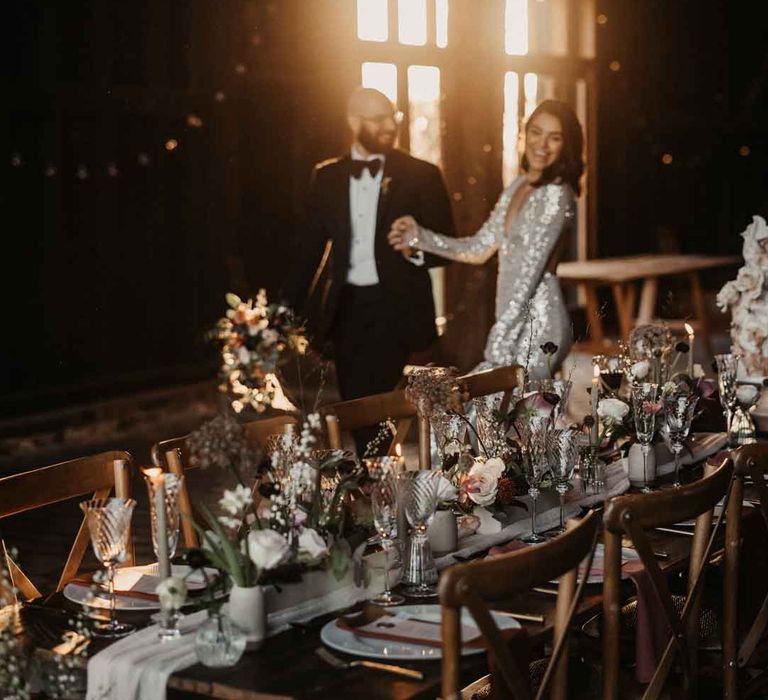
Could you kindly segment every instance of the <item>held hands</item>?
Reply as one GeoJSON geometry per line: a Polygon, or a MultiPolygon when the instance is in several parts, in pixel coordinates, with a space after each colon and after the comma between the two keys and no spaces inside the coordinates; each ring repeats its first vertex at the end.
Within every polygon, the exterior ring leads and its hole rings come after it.
{"type": "Polygon", "coordinates": [[[407,259],[415,253],[411,241],[418,236],[419,227],[413,217],[409,216],[405,216],[399,218],[393,222],[390,232],[388,234],[388,242],[394,249],[400,251],[407,259]]]}

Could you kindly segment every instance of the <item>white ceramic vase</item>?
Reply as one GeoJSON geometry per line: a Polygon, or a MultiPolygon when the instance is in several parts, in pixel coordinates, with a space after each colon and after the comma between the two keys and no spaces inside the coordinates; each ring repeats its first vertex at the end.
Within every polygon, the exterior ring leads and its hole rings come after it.
{"type": "Polygon", "coordinates": [[[259,586],[243,587],[232,585],[229,596],[228,614],[231,620],[246,633],[247,649],[256,649],[260,648],[266,635],[267,621],[265,598],[263,589],[259,586]]]}
{"type": "Polygon", "coordinates": [[[437,510],[429,525],[427,533],[430,546],[433,552],[444,553],[455,551],[457,547],[458,535],[458,530],[456,516],[451,510],[437,510]]]}
{"type": "Polygon", "coordinates": [[[644,469],[642,447],[639,443],[635,443],[630,446],[625,462],[627,466],[628,477],[631,485],[638,488],[644,486],[647,478],[649,486],[653,484],[656,478],[656,467],[657,467],[655,446],[651,445],[644,469]]]}

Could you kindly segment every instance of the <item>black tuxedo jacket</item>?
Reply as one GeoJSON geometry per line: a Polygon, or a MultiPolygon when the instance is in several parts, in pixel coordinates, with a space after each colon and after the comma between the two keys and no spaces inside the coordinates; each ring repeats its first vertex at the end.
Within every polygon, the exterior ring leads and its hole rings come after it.
{"type": "MultiPolygon", "coordinates": [[[[412,215],[421,226],[448,235],[455,235],[450,202],[439,168],[400,151],[394,151],[386,156],[378,203],[375,239],[375,255],[379,280],[387,299],[394,307],[402,321],[402,331],[412,351],[424,350],[435,338],[434,308],[428,267],[446,263],[445,259],[426,254],[424,266],[413,265],[387,243],[387,235],[394,220],[405,215],[412,215]]],[[[315,165],[309,194],[306,227],[299,243],[298,257],[283,286],[282,297],[295,309],[306,317],[310,333],[316,343],[322,344],[327,337],[333,322],[341,289],[345,283],[349,265],[351,234],[349,193],[350,157],[346,156],[315,165]]]]}

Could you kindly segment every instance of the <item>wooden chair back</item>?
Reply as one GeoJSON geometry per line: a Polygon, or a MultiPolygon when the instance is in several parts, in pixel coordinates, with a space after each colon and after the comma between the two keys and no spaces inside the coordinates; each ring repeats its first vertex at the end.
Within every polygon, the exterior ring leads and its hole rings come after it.
{"type": "MultiPolygon", "coordinates": [[[[85,498],[107,498],[114,491],[115,496],[125,498],[130,497],[130,472],[133,457],[126,451],[110,451],[94,455],[75,459],[0,478],[0,520],[28,511],[37,509],[81,496],[85,498]]],[[[68,581],[76,576],[90,539],[86,518],[84,516],[59,578],[56,591],[60,591],[68,581]]],[[[16,563],[9,556],[8,563],[13,582],[27,600],[40,597],[41,593],[16,563]]],[[[130,544],[126,564],[131,565],[134,560],[132,539],[129,535],[130,544]]]]}
{"type": "Polygon", "coordinates": [[[467,607],[483,636],[493,662],[494,682],[500,684],[498,696],[526,700],[531,697],[527,668],[521,671],[514,660],[502,634],[491,615],[491,602],[517,595],[559,577],[559,585],[553,651],[536,696],[537,700],[546,696],[551,685],[553,698],[565,698],[567,679],[567,632],[588,578],[585,574],[576,590],[576,582],[579,565],[587,558],[586,572],[590,570],[599,530],[600,514],[591,510],[583,519],[569,521],[566,532],[543,544],[485,560],[455,565],[442,572],[439,584],[439,592],[442,609],[442,699],[448,700],[460,699],[461,609],[467,607]]]}
{"type": "Polygon", "coordinates": [[[730,700],[741,695],[748,698],[768,683],[768,669],[755,657],[761,642],[765,642],[768,628],[768,594],[764,599],[758,612],[748,630],[739,634],[739,571],[742,540],[742,508],[746,481],[750,480],[759,494],[759,505],[765,524],[768,529],[768,488],[765,483],[765,476],[768,472],[768,444],[759,442],[740,447],[732,453],[734,465],[733,484],[726,515],[726,529],[723,616],[723,651],[724,697],[730,700]],[[762,668],[756,675],[745,674],[746,667],[762,668]]]}
{"type": "MultiPolygon", "coordinates": [[[[341,433],[376,425],[391,419],[395,424],[395,431],[388,447],[388,454],[393,455],[397,444],[403,444],[414,419],[418,417],[419,455],[420,469],[430,468],[430,431],[429,416],[417,416],[416,407],[407,400],[403,389],[388,392],[332,404],[323,409],[328,427],[329,447],[341,449],[341,433]]],[[[504,393],[503,405],[508,405],[512,392],[524,385],[525,377],[524,369],[516,364],[462,376],[459,381],[469,399],[496,393],[504,393]]]]}
{"type": "MultiPolygon", "coordinates": [[[[153,464],[179,476],[184,476],[185,472],[195,467],[191,462],[188,444],[188,435],[160,441],[152,446],[151,453],[153,464]]],[[[242,424],[247,441],[253,445],[264,448],[270,435],[283,432],[287,425],[296,425],[296,417],[290,413],[278,416],[250,421],[242,424]]],[[[184,479],[179,494],[179,506],[181,517],[181,528],[186,548],[199,547],[199,539],[192,523],[194,512],[189,495],[187,480],[184,479]]]]}
{"type": "Polygon", "coordinates": [[[607,503],[604,513],[604,543],[605,549],[603,603],[603,697],[612,700],[619,698],[619,645],[621,597],[622,537],[630,538],[647,572],[650,584],[662,605],[671,634],[655,673],[643,696],[646,700],[660,697],[677,660],[682,669],[685,697],[694,697],[698,652],[698,628],[704,572],[710,559],[722,516],[718,518],[716,527],[712,528],[714,506],[729,493],[733,468],[730,458],[725,458],[720,466],[705,468],[705,477],[690,484],[647,494],[618,496],[607,503]],[[646,531],[658,527],[667,527],[692,518],[696,518],[691,547],[687,594],[682,613],[678,616],[664,575],[659,567],[646,531]]]}

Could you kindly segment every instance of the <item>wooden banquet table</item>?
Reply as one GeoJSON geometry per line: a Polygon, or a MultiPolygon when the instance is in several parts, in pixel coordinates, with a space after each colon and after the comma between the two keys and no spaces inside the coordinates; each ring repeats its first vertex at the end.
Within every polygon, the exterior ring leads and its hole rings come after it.
{"type": "MultiPolygon", "coordinates": [[[[435,698],[440,694],[441,661],[411,662],[396,661],[391,663],[423,671],[424,680],[416,681],[361,667],[343,670],[331,667],[316,655],[315,650],[322,646],[319,629],[338,612],[321,616],[307,623],[295,624],[290,629],[267,639],[262,650],[246,652],[236,666],[230,668],[214,669],[197,664],[172,674],[167,685],[167,698],[200,697],[245,700],[269,700],[325,698],[408,699],[435,698]]],[[[528,649],[535,650],[551,639],[555,614],[555,585],[499,602],[495,609],[543,616],[543,624],[520,621],[527,635],[528,649]]],[[[40,628],[67,629],[68,619],[77,608],[59,593],[23,606],[22,623],[36,644],[40,639],[40,628]]],[[[685,570],[688,561],[691,542],[690,535],[655,531],[648,534],[654,551],[658,553],[660,569],[667,574],[685,570]]],[[[581,624],[600,612],[602,603],[602,584],[589,584],[586,589],[573,622],[581,624]]],[[[484,654],[462,658],[462,682],[466,685],[488,673],[484,654]]],[[[139,626],[150,624],[149,613],[133,612],[119,615],[139,626]]],[[[746,520],[762,524],[758,508],[744,509],[746,520]]],[[[91,652],[95,653],[106,646],[106,642],[93,639],[91,652]]],[[[629,582],[624,582],[625,597],[629,598],[635,590],[629,582]]],[[[55,635],[48,632],[49,644],[39,643],[41,647],[51,648],[55,635]]],[[[690,476],[701,471],[698,467],[685,469],[690,476]]],[[[355,658],[333,652],[348,660],[355,658]]]]}
{"type": "MultiPolygon", "coordinates": [[[[688,281],[694,316],[687,320],[700,334],[709,354],[711,350],[707,312],[700,284],[699,273],[704,270],[732,266],[742,262],[740,256],[670,255],[643,255],[568,262],[558,264],[557,276],[565,284],[577,285],[585,295],[589,335],[588,346],[598,352],[603,351],[608,343],[604,335],[597,290],[601,286],[611,286],[619,327],[619,337],[628,338],[633,327],[638,324],[649,323],[655,318],[659,277],[670,276],[684,276],[688,281]],[[637,282],[641,282],[639,307],[636,314],[637,282]]],[[[684,321],[667,320],[670,325],[680,324],[684,321]]]]}

